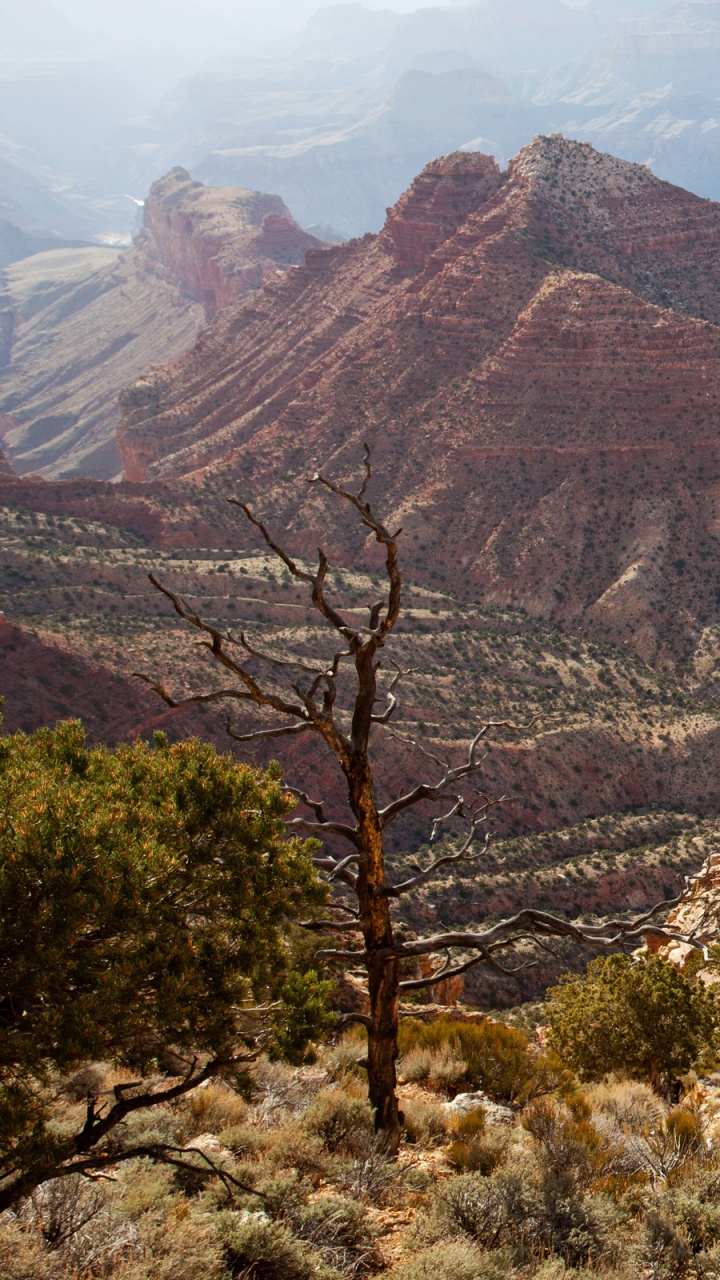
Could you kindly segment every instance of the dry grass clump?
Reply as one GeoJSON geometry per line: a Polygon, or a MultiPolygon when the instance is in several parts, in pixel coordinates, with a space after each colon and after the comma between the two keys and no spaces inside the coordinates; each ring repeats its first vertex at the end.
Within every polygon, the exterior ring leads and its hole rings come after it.
{"type": "Polygon", "coordinates": [[[503,1259],[488,1254],[465,1238],[445,1240],[419,1252],[392,1271],[388,1280],[507,1280],[509,1274],[503,1259]]]}
{"type": "Polygon", "coordinates": [[[433,1146],[440,1142],[446,1137],[448,1124],[447,1110],[441,1103],[426,1098],[408,1097],[402,1101],[404,1133],[406,1141],[414,1145],[433,1146]]]}
{"type": "Polygon", "coordinates": [[[221,1082],[209,1082],[191,1093],[184,1102],[181,1109],[185,1124],[186,1135],[190,1138],[209,1132],[216,1134],[229,1128],[242,1125],[248,1117],[249,1107],[246,1101],[229,1087],[221,1082]]]}
{"type": "Polygon", "coordinates": [[[333,1154],[357,1155],[373,1128],[373,1115],[365,1093],[350,1086],[343,1088],[336,1086],[322,1090],[303,1114],[303,1125],[308,1132],[318,1138],[326,1150],[333,1154]]]}
{"type": "Polygon", "coordinates": [[[398,1065],[398,1075],[400,1080],[406,1082],[427,1082],[430,1087],[440,1092],[456,1091],[467,1079],[467,1063],[451,1045],[444,1045],[437,1049],[419,1045],[407,1052],[398,1065]]]}
{"type": "Polygon", "coordinates": [[[503,1163],[508,1149],[508,1136],[507,1131],[496,1126],[487,1129],[484,1111],[480,1108],[462,1115],[454,1116],[449,1126],[453,1139],[446,1153],[448,1162],[458,1172],[477,1172],[488,1176],[503,1163]]]}

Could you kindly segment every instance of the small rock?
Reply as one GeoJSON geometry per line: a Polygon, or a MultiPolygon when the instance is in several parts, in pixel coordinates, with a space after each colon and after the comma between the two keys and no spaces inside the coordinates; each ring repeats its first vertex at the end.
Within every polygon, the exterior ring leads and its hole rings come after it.
{"type": "Polygon", "coordinates": [[[452,1115],[461,1116],[480,1109],[484,1109],[488,1123],[495,1124],[514,1124],[515,1116],[511,1108],[494,1102],[485,1094],[481,1090],[473,1093],[465,1093],[457,1095],[452,1101],[445,1104],[446,1110],[452,1115]]]}
{"type": "Polygon", "coordinates": [[[212,1159],[233,1159],[232,1153],[229,1149],[219,1142],[216,1136],[211,1133],[203,1133],[194,1139],[185,1146],[184,1150],[188,1152],[197,1151],[201,1153],[205,1153],[212,1159]]]}

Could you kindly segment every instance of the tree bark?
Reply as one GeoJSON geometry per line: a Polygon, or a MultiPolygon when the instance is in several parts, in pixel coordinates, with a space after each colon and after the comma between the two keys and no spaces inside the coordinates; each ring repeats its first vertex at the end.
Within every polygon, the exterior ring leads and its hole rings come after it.
{"type": "Polygon", "coordinates": [[[370,1025],[368,1029],[368,1065],[369,1099],[374,1112],[376,1131],[383,1133],[392,1156],[398,1153],[401,1135],[401,1118],[396,1091],[396,1062],[398,1053],[399,997],[400,964],[396,959],[379,958],[378,953],[393,946],[393,930],[386,884],[382,825],[375,800],[371,768],[366,750],[362,750],[353,760],[348,771],[349,802],[357,821],[360,835],[357,893],[366,954],[370,1007],[370,1025]]]}

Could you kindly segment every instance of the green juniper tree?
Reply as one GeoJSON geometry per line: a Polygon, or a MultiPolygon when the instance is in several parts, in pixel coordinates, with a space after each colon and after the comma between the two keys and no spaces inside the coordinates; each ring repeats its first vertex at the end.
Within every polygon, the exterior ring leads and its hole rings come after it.
{"type": "Polygon", "coordinates": [[[154,749],[140,743],[112,750],[87,747],[80,724],[72,722],[28,736],[17,734],[0,738],[0,1211],[50,1177],[92,1172],[139,1154],[183,1164],[187,1156],[155,1144],[141,1150],[123,1145],[121,1122],[133,1113],[179,1097],[211,1078],[238,1069],[268,1047],[293,1058],[324,1025],[326,986],[311,972],[302,976],[288,972],[286,937],[288,922],[326,898],[311,861],[317,843],[288,836],[285,821],[294,805],[274,768],[263,774],[193,739],[171,747],[160,737],[154,749]],[[114,1062],[134,1072],[135,1082],[118,1085],[110,1097],[89,1097],[83,1126],[68,1133],[55,1122],[65,1076],[82,1064],[95,1061],[114,1062]]]}
{"type": "Polygon", "coordinates": [[[635,1078],[646,1079],[658,1090],[667,1091],[680,1074],[688,1070],[702,1053],[714,1049],[720,1023],[720,1012],[713,994],[701,983],[694,983],[668,963],[652,955],[632,958],[619,954],[596,958],[588,965],[587,976],[567,975],[548,994],[546,1015],[554,1044],[572,1068],[591,1078],[618,1070],[635,1078]]]}

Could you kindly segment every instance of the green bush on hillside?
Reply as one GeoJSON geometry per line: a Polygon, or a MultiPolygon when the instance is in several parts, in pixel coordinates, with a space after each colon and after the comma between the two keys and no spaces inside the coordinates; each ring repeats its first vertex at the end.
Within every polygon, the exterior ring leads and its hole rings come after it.
{"type": "Polygon", "coordinates": [[[667,1089],[675,1078],[686,1071],[702,1055],[715,1054],[719,1023],[719,1010],[713,995],[701,984],[693,984],[672,965],[653,956],[631,958],[620,954],[597,958],[588,965],[586,978],[567,974],[551,992],[545,1009],[553,1044],[571,1067],[591,1079],[614,1071],[648,1081],[658,1090],[667,1089]]]}
{"type": "Polygon", "coordinates": [[[400,1056],[408,1056],[413,1050],[424,1049],[439,1051],[449,1047],[465,1065],[463,1080],[455,1082],[471,1089],[481,1089],[497,1101],[514,1104],[527,1102],[531,1098],[563,1086],[563,1071],[546,1055],[535,1052],[522,1031],[488,1019],[478,1022],[463,1022],[440,1018],[427,1025],[413,1018],[401,1022],[399,1037],[400,1056]]]}

